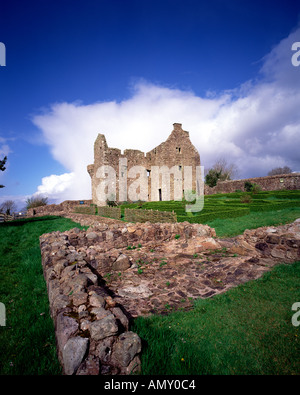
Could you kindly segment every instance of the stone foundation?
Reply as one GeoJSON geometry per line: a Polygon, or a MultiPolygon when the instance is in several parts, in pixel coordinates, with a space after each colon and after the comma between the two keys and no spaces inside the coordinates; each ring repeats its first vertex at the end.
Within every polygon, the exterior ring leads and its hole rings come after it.
{"type": "Polygon", "coordinates": [[[259,277],[277,263],[291,263],[300,259],[300,218],[293,223],[277,227],[267,227],[245,231],[243,235],[232,238],[217,239],[214,229],[204,225],[184,223],[164,224],[96,223],[86,231],[81,231],[77,228],[63,233],[58,232],[42,235],[40,239],[43,269],[48,291],[51,315],[55,324],[58,355],[65,374],[89,375],[104,374],[127,374],[140,370],[141,338],[130,330],[131,319],[140,315],[165,314],[178,309],[190,309],[194,298],[206,298],[224,292],[234,286],[259,277]]]}

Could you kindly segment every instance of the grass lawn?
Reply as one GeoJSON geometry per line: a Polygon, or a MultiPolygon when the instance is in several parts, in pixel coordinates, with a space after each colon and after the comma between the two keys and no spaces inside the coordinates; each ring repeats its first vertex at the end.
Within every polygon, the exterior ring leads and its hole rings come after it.
{"type": "Polygon", "coordinates": [[[259,227],[268,226],[277,226],[288,223],[292,222],[298,218],[300,218],[300,207],[293,207],[289,208],[285,208],[280,210],[273,211],[257,212],[252,212],[246,215],[241,217],[222,219],[216,219],[212,221],[205,222],[211,227],[215,229],[218,237],[232,237],[243,233],[247,229],[254,229],[259,227]]]}
{"type": "MultiPolygon", "coordinates": [[[[132,329],[139,334],[144,344],[142,356],[142,374],[300,374],[300,328],[292,325],[291,319],[294,312],[290,309],[295,302],[300,302],[300,261],[290,265],[279,265],[258,280],[252,281],[209,299],[195,301],[194,310],[187,312],[176,312],[166,316],[154,316],[150,318],[137,318],[132,329]]],[[[43,277],[39,244],[39,235],[53,231],[63,231],[76,227],[83,228],[68,219],[57,217],[43,217],[0,224],[0,302],[6,306],[6,326],[0,327],[0,375],[60,375],[61,371],[56,355],[54,327],[50,317],[46,285],[43,277]]],[[[280,196],[268,193],[264,198],[266,210],[256,210],[264,204],[254,202],[246,215],[226,219],[215,217],[210,220],[209,225],[216,228],[218,236],[226,236],[242,233],[244,229],[290,222],[299,217],[298,195],[292,191],[280,196]],[[291,205],[291,200],[295,202],[295,207],[291,205]],[[286,203],[279,207],[279,203],[286,203]]],[[[226,211],[226,207],[235,204],[240,206],[239,197],[217,196],[210,197],[208,208],[214,213],[213,205],[226,211]]]]}
{"type": "Polygon", "coordinates": [[[0,326],[0,375],[15,375],[60,374],[61,370],[57,360],[53,322],[49,314],[49,306],[45,281],[43,277],[39,241],[39,236],[44,233],[58,230],[63,231],[81,226],[68,219],[56,217],[45,217],[28,220],[22,220],[6,223],[0,225],[0,254],[1,258],[0,265],[0,301],[6,306],[6,326],[0,326]]]}
{"type": "Polygon", "coordinates": [[[132,330],[138,333],[144,342],[144,351],[142,355],[142,374],[150,375],[161,374],[230,375],[234,374],[257,375],[285,375],[300,374],[300,328],[292,325],[291,318],[294,313],[291,309],[293,303],[300,301],[300,261],[291,265],[279,265],[259,279],[239,286],[210,299],[196,300],[193,311],[183,312],[176,312],[166,316],[153,316],[149,318],[138,317],[132,330]]]}

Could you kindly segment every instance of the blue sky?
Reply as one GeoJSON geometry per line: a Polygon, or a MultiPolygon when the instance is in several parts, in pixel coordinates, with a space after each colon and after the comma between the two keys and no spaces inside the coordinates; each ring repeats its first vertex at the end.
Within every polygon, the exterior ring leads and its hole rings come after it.
{"type": "Polygon", "coordinates": [[[7,169],[0,174],[0,183],[6,186],[0,190],[0,202],[11,198],[21,207],[26,199],[36,193],[42,193],[52,201],[58,202],[68,199],[90,199],[90,180],[85,167],[93,161],[93,143],[98,133],[105,133],[109,146],[150,150],[168,137],[174,122],[182,123],[184,129],[189,131],[192,141],[199,151],[202,165],[208,169],[220,156],[236,164],[239,170],[239,178],[266,175],[271,168],[287,165],[295,171],[300,170],[299,146],[300,142],[300,68],[291,64],[291,43],[300,41],[300,0],[210,0],[105,0],[46,0],[32,1],[0,0],[0,41],[6,45],[6,67],[0,67],[0,158],[8,156],[7,169]]]}

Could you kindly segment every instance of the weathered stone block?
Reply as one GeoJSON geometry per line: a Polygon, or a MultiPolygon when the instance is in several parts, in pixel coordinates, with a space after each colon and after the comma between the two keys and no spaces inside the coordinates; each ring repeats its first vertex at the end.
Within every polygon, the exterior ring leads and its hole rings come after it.
{"type": "Polygon", "coordinates": [[[118,326],[115,318],[113,314],[110,314],[102,319],[92,322],[91,326],[90,327],[90,334],[92,339],[98,341],[96,340],[101,340],[107,337],[115,335],[118,331],[118,326]]]}
{"type": "Polygon", "coordinates": [[[136,355],[141,352],[141,340],[139,336],[133,332],[129,331],[120,335],[118,339],[113,348],[112,360],[121,365],[121,367],[127,367],[136,355]]]}
{"type": "Polygon", "coordinates": [[[63,349],[63,355],[64,373],[67,375],[71,375],[75,373],[82,361],[87,351],[89,339],[78,336],[68,340],[63,349]]]}

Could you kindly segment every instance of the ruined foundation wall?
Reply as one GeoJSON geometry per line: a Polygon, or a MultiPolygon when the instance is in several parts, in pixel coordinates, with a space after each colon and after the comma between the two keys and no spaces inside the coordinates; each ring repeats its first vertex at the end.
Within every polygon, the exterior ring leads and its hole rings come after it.
{"type": "Polygon", "coordinates": [[[60,213],[66,213],[73,212],[77,206],[82,207],[89,207],[91,203],[92,205],[92,200],[67,200],[59,204],[49,204],[42,206],[37,207],[28,209],[27,212],[27,216],[31,217],[33,216],[52,215],[50,214],[56,215],[60,213]]]}

